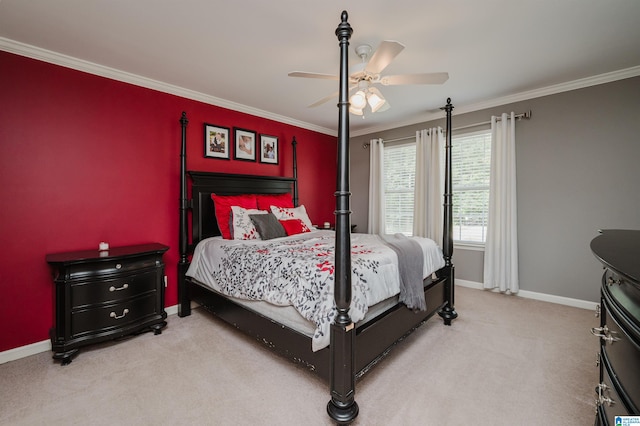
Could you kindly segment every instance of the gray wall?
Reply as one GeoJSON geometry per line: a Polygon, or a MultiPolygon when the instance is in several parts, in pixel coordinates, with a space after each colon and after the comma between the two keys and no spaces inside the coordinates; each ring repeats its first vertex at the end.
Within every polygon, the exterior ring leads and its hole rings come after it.
{"type": "MultiPolygon", "coordinates": [[[[640,229],[640,190],[636,187],[640,181],[640,76],[615,82],[514,103],[494,108],[458,115],[453,110],[453,128],[489,120],[490,116],[512,111],[516,113],[532,110],[532,119],[518,121],[516,125],[519,261],[520,288],[524,290],[597,302],[599,298],[598,290],[601,267],[590,251],[589,244],[599,229],[640,229]]],[[[351,155],[352,223],[357,224],[359,232],[367,232],[369,151],[361,146],[375,136],[390,139],[414,134],[416,130],[445,124],[443,119],[351,138],[351,155]]],[[[458,278],[482,283],[483,251],[456,250],[453,258],[458,278]]]]}

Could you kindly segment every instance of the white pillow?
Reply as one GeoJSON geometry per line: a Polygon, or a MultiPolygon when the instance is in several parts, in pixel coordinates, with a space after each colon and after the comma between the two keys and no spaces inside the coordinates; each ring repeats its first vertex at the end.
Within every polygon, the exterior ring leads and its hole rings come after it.
{"type": "Polygon", "coordinates": [[[279,207],[271,205],[270,207],[271,211],[275,216],[279,220],[295,219],[299,219],[311,230],[315,229],[312,224],[308,216],[304,204],[294,208],[279,207]]]}
{"type": "Polygon", "coordinates": [[[234,240],[260,240],[261,238],[249,216],[251,214],[265,214],[269,213],[268,211],[255,209],[247,209],[236,206],[231,206],[232,214],[232,223],[231,230],[234,240]]]}

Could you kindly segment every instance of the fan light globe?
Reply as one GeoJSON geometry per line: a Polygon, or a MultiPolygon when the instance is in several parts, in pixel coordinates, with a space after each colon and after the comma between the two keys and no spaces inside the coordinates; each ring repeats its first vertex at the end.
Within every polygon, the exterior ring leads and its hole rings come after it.
{"type": "Polygon", "coordinates": [[[384,105],[386,101],[382,97],[377,95],[376,93],[371,93],[371,92],[367,94],[367,99],[372,111],[374,113],[378,111],[384,105]]]}
{"type": "Polygon", "coordinates": [[[360,90],[355,93],[350,99],[351,106],[356,109],[362,110],[366,105],[367,103],[366,96],[364,92],[360,90]]]}
{"type": "Polygon", "coordinates": [[[362,116],[363,114],[363,109],[358,109],[351,106],[349,109],[349,111],[350,113],[355,115],[362,116]]]}

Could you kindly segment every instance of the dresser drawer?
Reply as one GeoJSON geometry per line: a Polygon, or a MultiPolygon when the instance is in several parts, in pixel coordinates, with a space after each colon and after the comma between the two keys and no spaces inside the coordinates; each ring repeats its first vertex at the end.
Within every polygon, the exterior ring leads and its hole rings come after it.
{"type": "Polygon", "coordinates": [[[118,301],[137,296],[158,288],[158,272],[155,268],[150,270],[139,274],[120,275],[114,278],[97,281],[83,281],[72,284],[70,288],[71,305],[72,309],[89,305],[108,302],[118,301]]]}
{"type": "Polygon", "coordinates": [[[88,264],[82,264],[70,265],[67,272],[70,279],[80,279],[90,277],[103,277],[109,275],[129,272],[156,266],[157,264],[155,256],[141,256],[139,257],[122,258],[118,259],[109,258],[99,261],[94,261],[88,264]]]}
{"type": "Polygon", "coordinates": [[[640,401],[640,375],[638,372],[638,365],[640,365],[640,347],[633,337],[629,335],[626,328],[630,324],[625,324],[624,319],[619,317],[611,312],[612,307],[607,305],[607,309],[603,310],[604,319],[610,340],[602,343],[603,358],[605,359],[605,364],[610,366],[612,371],[611,375],[619,384],[621,388],[620,392],[625,401],[629,404],[631,410],[636,410],[634,402],[640,401]]]}
{"type": "Polygon", "coordinates": [[[78,337],[84,333],[89,333],[94,334],[116,328],[124,327],[128,324],[139,322],[146,316],[153,316],[160,313],[157,306],[157,296],[155,291],[143,296],[120,303],[111,304],[106,306],[75,310],[71,314],[71,333],[73,337],[78,337]]]}
{"type": "Polygon", "coordinates": [[[598,409],[604,414],[603,416],[605,421],[604,423],[612,426],[616,425],[615,420],[615,416],[622,416],[634,414],[624,405],[621,397],[618,393],[611,377],[611,374],[606,363],[603,364],[603,380],[596,388],[598,409]]]}
{"type": "Polygon", "coordinates": [[[640,286],[622,275],[608,269],[603,276],[602,290],[608,301],[617,311],[621,311],[620,316],[624,316],[629,326],[628,328],[631,334],[635,335],[636,341],[640,342],[640,286]]]}

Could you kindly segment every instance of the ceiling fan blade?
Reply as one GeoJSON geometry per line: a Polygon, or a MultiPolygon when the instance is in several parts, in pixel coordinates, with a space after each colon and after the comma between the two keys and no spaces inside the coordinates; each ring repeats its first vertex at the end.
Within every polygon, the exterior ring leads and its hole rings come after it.
{"type": "Polygon", "coordinates": [[[338,76],[328,74],[314,73],[298,71],[294,71],[287,74],[289,75],[287,76],[294,77],[310,78],[321,79],[338,80],[338,76]]]}
{"type": "Polygon", "coordinates": [[[339,93],[339,91],[336,91],[336,92],[324,98],[323,98],[308,106],[310,108],[316,107],[329,101],[334,98],[338,97],[339,93]]]}
{"type": "Polygon", "coordinates": [[[438,73],[410,74],[387,76],[381,77],[379,82],[383,85],[407,85],[430,84],[442,84],[448,80],[449,76],[447,72],[442,72],[438,73]]]}
{"type": "MultiPolygon", "coordinates": [[[[317,101],[314,103],[308,106],[310,108],[318,106],[329,101],[334,98],[338,97],[340,92],[336,91],[330,95],[317,101]]],[[[353,86],[349,87],[349,92],[350,92],[355,88],[358,86],[352,85],[353,86]]]]}
{"type": "Polygon", "coordinates": [[[396,41],[382,41],[366,65],[366,71],[372,74],[380,74],[391,62],[404,48],[405,46],[396,41]]]}

